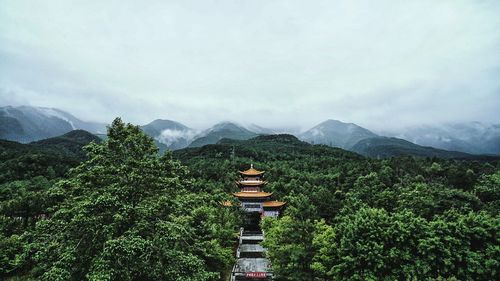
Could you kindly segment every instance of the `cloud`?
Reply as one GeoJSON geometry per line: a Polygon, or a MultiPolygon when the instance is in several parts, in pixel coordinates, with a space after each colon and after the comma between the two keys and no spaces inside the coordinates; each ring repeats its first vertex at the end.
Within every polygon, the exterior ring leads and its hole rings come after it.
{"type": "Polygon", "coordinates": [[[268,1],[149,1],[145,4],[134,1],[83,1],[77,4],[65,1],[37,2],[17,0],[3,2],[0,11],[0,80],[0,104],[26,103],[64,109],[83,119],[108,122],[116,115],[142,125],[156,118],[167,118],[185,123],[191,127],[202,128],[222,120],[232,120],[244,123],[255,123],[265,127],[309,127],[329,118],[353,122],[375,128],[461,120],[500,121],[500,52],[500,3],[496,1],[268,1]]]}
{"type": "Polygon", "coordinates": [[[166,129],[162,131],[160,135],[156,137],[156,138],[159,142],[167,145],[168,146],[182,139],[186,140],[187,143],[191,142],[194,138],[199,132],[195,130],[178,130],[166,129]]]}

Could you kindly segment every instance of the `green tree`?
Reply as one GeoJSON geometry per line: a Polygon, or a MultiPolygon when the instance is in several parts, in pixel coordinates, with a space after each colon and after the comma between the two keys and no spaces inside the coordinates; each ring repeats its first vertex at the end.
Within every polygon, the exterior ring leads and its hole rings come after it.
{"type": "Polygon", "coordinates": [[[427,228],[426,221],[409,212],[398,213],[391,215],[382,209],[362,208],[353,214],[342,216],[331,226],[320,220],[316,225],[316,230],[313,243],[316,251],[312,268],[324,279],[347,280],[399,280],[418,279],[421,270],[416,253],[418,242],[425,234],[427,228]]]}
{"type": "Polygon", "coordinates": [[[288,196],[287,199],[290,205],[286,212],[286,215],[280,219],[268,218],[264,219],[262,223],[262,228],[265,233],[265,240],[263,244],[267,249],[267,253],[273,264],[273,269],[278,277],[287,280],[313,280],[314,276],[310,267],[312,262],[313,254],[312,244],[314,225],[312,218],[317,215],[316,209],[305,195],[301,194],[300,195],[288,196]]]}
{"type": "MultiPolygon", "coordinates": [[[[108,139],[100,144],[93,143],[86,147],[88,159],[72,171],[70,178],[58,184],[69,194],[50,219],[38,222],[35,232],[27,235],[26,240],[31,241],[26,248],[27,261],[36,264],[32,274],[42,280],[214,280],[219,279],[221,267],[231,262],[230,251],[227,244],[228,234],[214,225],[221,212],[225,212],[217,203],[188,192],[186,187],[192,183],[187,174],[187,170],[171,158],[170,152],[160,157],[151,137],[145,136],[138,127],[115,119],[108,130],[108,139]]],[[[223,226],[234,229],[235,225],[227,224],[223,226]]]]}
{"type": "Polygon", "coordinates": [[[496,173],[489,175],[484,176],[474,187],[474,193],[481,201],[487,205],[487,209],[492,213],[498,215],[500,210],[500,171],[497,171],[496,173]]]}

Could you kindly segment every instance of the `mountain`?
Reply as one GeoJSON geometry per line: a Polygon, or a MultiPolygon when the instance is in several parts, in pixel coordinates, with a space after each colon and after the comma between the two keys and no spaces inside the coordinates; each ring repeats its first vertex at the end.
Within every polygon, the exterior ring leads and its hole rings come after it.
{"type": "Polygon", "coordinates": [[[0,139],[10,140],[25,143],[57,136],[76,129],[82,129],[94,133],[106,133],[106,125],[101,123],[83,121],[66,112],[53,108],[22,106],[15,107],[11,106],[0,107],[0,139]]]}
{"type": "Polygon", "coordinates": [[[283,130],[279,130],[262,127],[258,125],[254,124],[250,124],[250,125],[245,126],[246,129],[257,134],[262,135],[267,135],[278,134],[283,130]]]}
{"type": "Polygon", "coordinates": [[[346,123],[336,120],[327,120],[299,135],[299,139],[315,144],[323,144],[338,147],[345,149],[349,149],[360,140],[378,136],[371,131],[352,123],[346,123]]]}
{"type": "Polygon", "coordinates": [[[167,120],[157,119],[146,125],[141,126],[141,129],[148,135],[155,139],[161,151],[168,149],[166,148],[173,150],[183,148],[188,146],[193,139],[197,132],[194,130],[180,123],[171,120],[167,120]]]}
{"type": "Polygon", "coordinates": [[[351,150],[365,156],[373,158],[386,158],[407,155],[421,157],[455,158],[472,158],[473,155],[461,152],[444,150],[417,145],[406,140],[392,137],[375,137],[361,140],[353,146],[351,150]]]}
{"type": "Polygon", "coordinates": [[[63,176],[69,169],[77,166],[81,161],[85,159],[85,154],[82,147],[93,141],[100,142],[99,138],[88,132],[81,130],[75,130],[60,136],[55,137],[26,144],[5,140],[0,140],[0,172],[0,184],[7,181],[24,179],[34,177],[39,175],[50,179],[63,176]],[[29,169],[29,173],[25,172],[29,169]]]}
{"type": "Polygon", "coordinates": [[[365,159],[361,155],[341,149],[322,145],[314,145],[300,140],[295,136],[287,134],[280,134],[276,135],[263,135],[245,140],[241,140],[224,138],[215,144],[207,145],[200,147],[189,147],[172,152],[174,157],[186,163],[194,159],[201,159],[205,160],[210,159],[229,159],[232,157],[251,159],[257,161],[294,161],[301,162],[302,160],[308,161],[314,157],[323,157],[340,161],[343,159],[365,159]]]}
{"type": "Polygon", "coordinates": [[[478,122],[468,122],[464,123],[450,123],[439,125],[424,125],[405,128],[398,132],[388,132],[384,134],[405,139],[419,145],[429,146],[449,150],[454,150],[468,153],[479,154],[500,154],[500,124],[486,124],[478,122]]]}
{"type": "Polygon", "coordinates": [[[188,147],[200,147],[209,144],[214,144],[224,138],[240,140],[244,140],[252,138],[258,136],[258,134],[247,129],[242,126],[229,122],[222,122],[215,125],[209,129],[203,132],[195,138],[193,142],[188,147]]]}
{"type": "Polygon", "coordinates": [[[102,141],[99,137],[84,130],[74,130],[60,136],[55,137],[37,141],[29,143],[30,145],[42,148],[52,148],[57,149],[63,151],[68,154],[73,154],[77,157],[84,158],[85,154],[82,147],[92,142],[100,143],[102,141]]]}
{"type": "Polygon", "coordinates": [[[168,129],[181,131],[188,130],[190,129],[186,126],[178,122],[170,120],[157,119],[146,125],[141,126],[141,128],[146,134],[151,135],[160,135],[162,131],[168,129]]]}
{"type": "Polygon", "coordinates": [[[300,140],[296,137],[292,135],[288,134],[272,134],[270,135],[260,135],[256,137],[246,140],[240,140],[224,138],[220,140],[217,144],[225,145],[244,144],[252,145],[257,144],[280,145],[282,149],[288,147],[294,147],[292,148],[301,147],[308,147],[312,144],[300,140]]]}
{"type": "MultiPolygon", "coordinates": [[[[299,133],[292,129],[271,129],[252,124],[244,126],[228,122],[222,122],[202,132],[190,128],[178,122],[167,120],[158,119],[141,127],[146,134],[154,138],[160,151],[181,149],[188,146],[193,147],[216,143],[223,138],[236,139],[247,139],[260,135],[268,135],[294,132],[299,139],[314,144],[323,144],[350,150],[361,140],[373,138],[379,136],[371,131],[352,123],[346,123],[336,120],[328,120],[323,122],[303,133],[299,133]]],[[[5,106],[0,108],[0,139],[3,139],[26,143],[59,136],[74,130],[84,130],[106,139],[106,124],[100,123],[83,121],[64,111],[53,108],[25,106],[5,106]]],[[[500,124],[486,124],[478,122],[468,122],[464,123],[451,123],[436,125],[424,125],[405,128],[397,131],[381,131],[380,136],[393,137],[406,140],[420,146],[429,146],[443,150],[456,151],[472,154],[495,154],[500,155],[500,124]]]]}

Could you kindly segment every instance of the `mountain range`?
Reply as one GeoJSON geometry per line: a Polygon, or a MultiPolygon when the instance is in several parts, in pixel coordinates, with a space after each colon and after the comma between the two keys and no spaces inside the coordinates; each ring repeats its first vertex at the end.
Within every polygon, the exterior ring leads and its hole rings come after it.
{"type": "MultiPolygon", "coordinates": [[[[380,135],[353,123],[346,123],[336,120],[327,120],[306,131],[294,135],[299,139],[309,143],[337,147],[356,152],[365,156],[381,158],[402,155],[409,155],[431,157],[457,158],[466,157],[470,154],[500,154],[500,125],[487,125],[477,122],[431,126],[410,127],[396,132],[387,131],[380,135]]],[[[85,130],[101,137],[105,136],[106,124],[100,123],[83,121],[64,111],[53,108],[22,106],[17,107],[7,106],[0,108],[0,139],[12,140],[17,142],[26,143],[57,136],[76,129],[85,130]]],[[[262,135],[271,135],[287,132],[283,129],[269,129],[253,124],[246,126],[230,122],[222,122],[204,130],[197,130],[175,121],[158,119],[140,127],[143,131],[154,139],[162,152],[167,149],[174,150],[190,147],[199,147],[209,144],[214,144],[224,139],[246,140],[262,135]]]]}
{"type": "Polygon", "coordinates": [[[64,111],[54,108],[23,106],[14,107],[12,106],[0,107],[0,139],[11,140],[26,143],[34,141],[58,136],[73,130],[80,129],[96,134],[106,134],[106,125],[102,123],[92,122],[85,122],[64,111]]]}
{"type": "Polygon", "coordinates": [[[404,139],[419,145],[436,147],[442,149],[460,151],[475,154],[500,154],[500,124],[493,124],[489,125],[478,122],[468,122],[466,123],[448,123],[434,126],[428,125],[417,126],[405,128],[397,132],[385,132],[384,135],[392,136],[404,139]]]}
{"type": "Polygon", "coordinates": [[[348,150],[373,158],[386,158],[405,155],[410,155],[420,157],[456,158],[471,158],[470,154],[462,152],[445,150],[427,146],[421,146],[413,143],[406,140],[392,137],[372,137],[370,138],[362,139],[348,150]]]}

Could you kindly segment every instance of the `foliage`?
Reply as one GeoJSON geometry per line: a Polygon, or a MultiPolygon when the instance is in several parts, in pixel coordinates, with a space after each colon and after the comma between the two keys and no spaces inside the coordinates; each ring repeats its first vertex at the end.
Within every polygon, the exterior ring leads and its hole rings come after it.
{"type": "Polygon", "coordinates": [[[350,152],[320,145],[309,145],[287,135],[260,136],[247,141],[223,140],[217,144],[194,149],[184,149],[173,153],[190,168],[192,176],[206,183],[210,188],[217,187],[217,193],[235,191],[232,181],[236,176],[232,171],[245,169],[250,164],[267,171],[268,189],[279,199],[288,202],[284,216],[278,219],[266,219],[261,223],[266,236],[265,245],[278,280],[453,280],[494,280],[499,271],[498,217],[500,180],[497,159],[486,157],[480,160],[398,157],[381,160],[365,158],[350,152]]]}
{"type": "Polygon", "coordinates": [[[462,214],[453,211],[432,221],[428,221],[408,211],[389,213],[383,209],[363,208],[348,216],[340,216],[334,225],[329,225],[322,221],[317,221],[313,244],[317,250],[312,267],[323,279],[374,280],[423,280],[429,278],[456,278],[460,280],[494,280],[498,267],[497,255],[499,251],[496,236],[500,220],[485,213],[472,213],[462,214]]]}
{"type": "Polygon", "coordinates": [[[491,157],[479,160],[400,157],[381,160],[371,159],[340,149],[304,143],[289,135],[261,136],[247,141],[222,139],[218,144],[186,149],[159,155],[153,141],[134,126],[117,119],[113,123],[104,142],[87,145],[85,158],[53,141],[29,145],[1,142],[0,161],[0,278],[8,277],[14,280],[221,280],[223,272],[233,264],[232,253],[236,228],[242,224],[237,208],[222,208],[219,202],[231,199],[230,193],[238,188],[233,184],[239,170],[245,170],[251,162],[259,169],[266,170],[267,189],[276,199],[286,201],[287,206],[281,219],[263,219],[262,226],[266,236],[265,245],[278,280],[495,280],[499,270],[500,245],[498,240],[500,171],[498,161],[491,157]]]}
{"type": "MultiPolygon", "coordinates": [[[[88,159],[70,171],[70,176],[45,190],[42,202],[54,198],[60,199],[45,209],[43,203],[38,204],[45,212],[50,212],[47,219],[38,220],[35,227],[22,233],[23,252],[7,259],[15,262],[18,272],[27,272],[38,280],[219,280],[222,273],[233,261],[231,248],[235,230],[238,223],[235,210],[222,208],[214,197],[191,192],[193,180],[188,177],[186,168],[173,159],[170,153],[159,155],[152,139],[143,134],[139,128],[116,119],[109,128],[107,140],[101,143],[92,143],[85,147],[88,159]]],[[[18,245],[13,241],[2,239],[15,253],[18,245]]],[[[11,188],[20,194],[23,188],[11,188]]]]}

